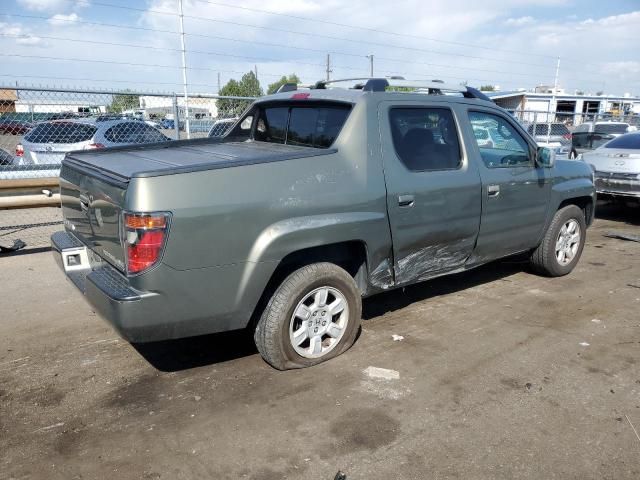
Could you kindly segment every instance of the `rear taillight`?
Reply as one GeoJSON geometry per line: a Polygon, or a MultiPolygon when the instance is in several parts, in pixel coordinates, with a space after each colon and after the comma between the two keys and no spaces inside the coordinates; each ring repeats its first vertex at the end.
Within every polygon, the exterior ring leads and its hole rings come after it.
{"type": "Polygon", "coordinates": [[[123,216],[123,241],[125,249],[127,274],[136,275],[148,270],[160,261],[168,235],[170,213],[166,212],[144,213],[133,213],[125,212],[123,216]]]}
{"type": "Polygon", "coordinates": [[[105,148],[105,145],[100,143],[90,143],[84,147],[85,151],[87,149],[100,149],[105,148]]]}
{"type": "Polygon", "coordinates": [[[17,144],[16,147],[15,152],[17,157],[23,157],[24,155],[24,148],[22,144],[17,144]]]}
{"type": "Polygon", "coordinates": [[[572,140],[572,134],[570,133],[566,134],[565,135],[564,133],[563,138],[567,140],[572,140]]]}

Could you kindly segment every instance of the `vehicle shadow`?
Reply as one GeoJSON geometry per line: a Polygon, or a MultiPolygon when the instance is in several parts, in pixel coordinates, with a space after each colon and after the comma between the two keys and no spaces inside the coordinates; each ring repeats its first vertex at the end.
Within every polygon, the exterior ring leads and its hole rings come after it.
{"type": "Polygon", "coordinates": [[[636,204],[627,204],[618,202],[606,201],[599,201],[596,208],[596,218],[606,220],[625,223],[625,224],[635,226],[640,226],[640,201],[636,202],[636,204]]]}
{"type": "Polygon", "coordinates": [[[181,339],[139,344],[133,344],[133,346],[141,356],[155,368],[163,372],[176,372],[225,362],[252,355],[257,352],[252,336],[247,330],[233,331],[181,339]]]}
{"type": "Polygon", "coordinates": [[[523,271],[527,265],[527,261],[520,258],[512,258],[490,263],[472,270],[451,275],[441,277],[376,295],[364,300],[362,320],[369,320],[385,314],[407,307],[413,303],[448,294],[465,290],[465,289],[502,279],[523,271]]]}
{"type": "MultiPolygon", "coordinates": [[[[182,339],[133,345],[140,355],[144,358],[156,369],[163,372],[176,372],[226,362],[256,354],[257,350],[253,342],[252,331],[241,330],[182,339]]],[[[364,321],[377,317],[386,313],[404,308],[415,302],[463,290],[507,277],[523,270],[523,262],[517,259],[498,261],[473,270],[424,282],[404,288],[397,289],[374,296],[364,300],[362,317],[364,321]]]]}

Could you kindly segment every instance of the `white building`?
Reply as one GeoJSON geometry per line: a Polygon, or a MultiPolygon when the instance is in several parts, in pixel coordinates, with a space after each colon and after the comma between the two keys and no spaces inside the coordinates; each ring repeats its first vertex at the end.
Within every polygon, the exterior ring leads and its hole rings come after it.
{"type": "Polygon", "coordinates": [[[520,91],[494,92],[485,92],[496,104],[511,112],[523,121],[560,121],[567,120],[573,123],[578,124],[596,114],[617,116],[635,114],[640,114],[640,97],[605,95],[586,95],[568,94],[561,90],[557,90],[555,96],[552,89],[546,91],[541,87],[537,87],[536,92],[520,91]],[[547,115],[548,112],[555,112],[555,115],[547,115]]]}
{"type": "MultiPolygon", "coordinates": [[[[145,118],[152,118],[163,117],[173,118],[174,112],[173,97],[169,96],[139,96],[140,107],[145,113],[145,118]]],[[[216,98],[190,97],[188,101],[189,111],[189,117],[198,119],[203,118],[217,117],[218,113],[216,98]]],[[[184,97],[176,97],[177,103],[178,114],[180,118],[185,118],[185,106],[184,97]]]]}
{"type": "Polygon", "coordinates": [[[33,98],[29,99],[20,98],[14,102],[15,108],[15,112],[20,113],[66,113],[70,112],[83,114],[96,115],[107,112],[107,106],[87,103],[80,103],[76,101],[71,101],[47,99],[45,100],[33,98]]]}

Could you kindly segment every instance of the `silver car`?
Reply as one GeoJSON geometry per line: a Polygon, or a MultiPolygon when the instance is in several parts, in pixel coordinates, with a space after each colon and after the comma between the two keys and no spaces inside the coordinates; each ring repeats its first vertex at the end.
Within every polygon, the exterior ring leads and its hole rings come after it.
{"type": "Polygon", "coordinates": [[[39,123],[23,137],[22,143],[16,146],[16,155],[21,159],[20,163],[27,165],[32,164],[60,164],[66,153],[70,151],[102,148],[135,144],[153,143],[169,141],[170,139],[154,128],[139,120],[119,119],[110,119],[102,121],[98,119],[67,119],[48,121],[39,123]]]}
{"type": "Polygon", "coordinates": [[[640,198],[640,132],[633,132],[616,137],[595,150],[581,155],[582,160],[591,165],[595,173],[595,184],[598,193],[615,196],[640,198]]]}

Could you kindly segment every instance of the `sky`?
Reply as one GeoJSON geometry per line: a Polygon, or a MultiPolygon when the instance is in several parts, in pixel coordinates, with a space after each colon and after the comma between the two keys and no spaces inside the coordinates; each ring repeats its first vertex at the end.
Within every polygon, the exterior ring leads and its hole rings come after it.
{"type": "MultiPolygon", "coordinates": [[[[216,93],[219,73],[222,85],[256,67],[263,89],[284,74],[295,73],[307,84],[326,77],[326,54],[330,54],[331,78],[368,77],[372,54],[375,76],[401,75],[414,80],[440,79],[455,84],[465,83],[472,86],[497,85],[501,90],[530,89],[540,84],[553,85],[558,71],[558,86],[570,92],[640,95],[640,0],[446,0],[407,0],[400,2],[369,0],[183,0],[187,78],[190,92],[216,93]]],[[[177,0],[0,0],[0,85],[39,85],[162,92],[182,91],[181,42],[177,0]]]]}

